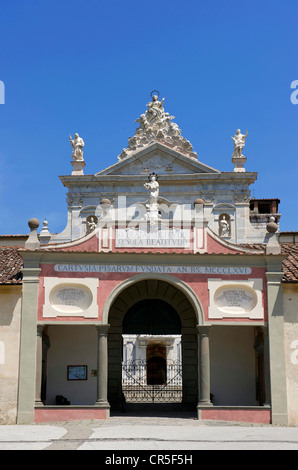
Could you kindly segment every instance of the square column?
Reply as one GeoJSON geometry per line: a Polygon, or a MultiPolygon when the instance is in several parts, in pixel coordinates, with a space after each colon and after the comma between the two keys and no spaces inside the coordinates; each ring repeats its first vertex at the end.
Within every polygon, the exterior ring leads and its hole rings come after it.
{"type": "MultiPolygon", "coordinates": [[[[268,307],[268,324],[269,346],[270,368],[271,401],[272,419],[272,424],[279,425],[288,425],[287,392],[286,366],[285,355],[284,332],[284,321],[281,282],[283,276],[283,272],[275,272],[271,271],[266,273],[267,281],[268,307]]],[[[271,269],[276,267],[272,265],[271,269]]]]}
{"type": "Polygon", "coordinates": [[[34,423],[34,407],[36,396],[36,371],[37,349],[37,338],[36,326],[38,298],[39,275],[40,267],[26,267],[22,270],[23,274],[22,316],[20,336],[20,350],[19,373],[18,404],[17,424],[30,424],[34,423]]]}

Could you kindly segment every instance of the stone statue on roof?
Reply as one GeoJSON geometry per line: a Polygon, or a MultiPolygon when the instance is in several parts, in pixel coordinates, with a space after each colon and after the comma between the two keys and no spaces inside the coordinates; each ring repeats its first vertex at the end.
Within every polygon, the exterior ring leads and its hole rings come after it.
{"type": "Polygon", "coordinates": [[[164,97],[160,102],[157,95],[153,95],[152,97],[152,101],[147,104],[148,110],[146,111],[146,115],[145,115],[149,123],[155,120],[160,120],[164,119],[165,115],[165,112],[163,106],[163,101],[164,103],[165,99],[164,97]]]}
{"type": "Polygon", "coordinates": [[[245,143],[248,133],[248,131],[246,131],[246,135],[242,134],[240,129],[238,129],[234,137],[231,137],[234,142],[234,150],[233,157],[241,157],[242,155],[242,151],[245,145],[245,143]]]}
{"type": "Polygon", "coordinates": [[[84,145],[85,145],[83,140],[79,135],[78,133],[75,133],[74,138],[73,140],[71,136],[69,138],[73,150],[72,155],[71,155],[74,161],[83,161],[83,149],[84,145]]]}

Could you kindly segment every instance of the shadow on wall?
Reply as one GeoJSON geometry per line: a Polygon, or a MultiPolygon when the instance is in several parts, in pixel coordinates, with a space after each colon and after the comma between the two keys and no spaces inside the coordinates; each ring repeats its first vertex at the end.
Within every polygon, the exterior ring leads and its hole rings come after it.
{"type": "MultiPolygon", "coordinates": [[[[21,308],[21,294],[20,290],[16,287],[11,287],[13,288],[9,288],[10,292],[6,293],[5,291],[1,291],[1,293],[0,326],[10,326],[13,320],[14,314],[16,310],[17,305],[19,302],[19,308],[21,308]],[[11,289],[16,289],[18,292],[15,291],[11,293],[11,289]]],[[[5,286],[1,289],[7,289],[5,286]]]]}

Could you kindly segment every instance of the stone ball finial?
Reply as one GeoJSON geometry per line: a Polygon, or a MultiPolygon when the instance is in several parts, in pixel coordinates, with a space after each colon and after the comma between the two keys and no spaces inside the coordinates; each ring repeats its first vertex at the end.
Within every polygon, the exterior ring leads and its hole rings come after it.
{"type": "Polygon", "coordinates": [[[103,198],[100,202],[100,206],[104,207],[102,208],[107,208],[111,206],[111,201],[107,198],[103,198]]]}
{"type": "Polygon", "coordinates": [[[36,230],[39,226],[39,220],[36,218],[32,218],[28,221],[28,225],[31,230],[36,230]]]}
{"type": "Polygon", "coordinates": [[[205,201],[203,199],[199,198],[197,198],[194,202],[194,206],[199,205],[203,205],[203,206],[205,205],[205,201]]]}
{"type": "Polygon", "coordinates": [[[278,230],[278,226],[275,221],[275,219],[272,215],[270,218],[270,222],[268,223],[266,228],[269,233],[274,233],[278,230]]]}

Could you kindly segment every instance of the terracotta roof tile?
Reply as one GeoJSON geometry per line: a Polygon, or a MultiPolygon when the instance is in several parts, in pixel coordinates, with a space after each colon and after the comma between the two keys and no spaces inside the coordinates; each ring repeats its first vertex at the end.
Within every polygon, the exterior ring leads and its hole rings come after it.
{"type": "Polygon", "coordinates": [[[0,284],[12,284],[21,283],[22,279],[22,275],[21,270],[23,266],[23,260],[17,251],[17,249],[13,247],[0,247],[0,284]]]}
{"type": "Polygon", "coordinates": [[[280,246],[282,246],[282,254],[286,256],[285,260],[283,262],[283,268],[284,276],[283,280],[286,282],[298,282],[298,243],[295,244],[291,243],[284,243],[280,246]]]}

